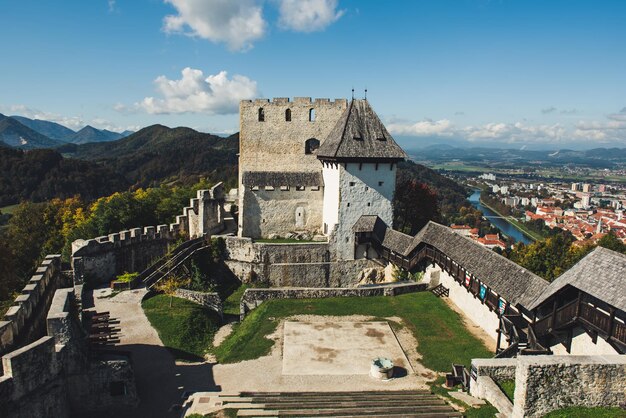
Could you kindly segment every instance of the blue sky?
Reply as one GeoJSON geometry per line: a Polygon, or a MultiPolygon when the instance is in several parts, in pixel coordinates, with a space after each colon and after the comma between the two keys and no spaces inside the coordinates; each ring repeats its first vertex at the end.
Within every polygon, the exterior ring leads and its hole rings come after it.
{"type": "Polygon", "coordinates": [[[75,129],[87,124],[116,130],[135,129],[156,123],[172,126],[189,126],[206,132],[225,133],[238,131],[237,102],[250,97],[349,97],[352,86],[360,97],[367,86],[369,99],[392,133],[410,147],[435,142],[498,146],[561,147],[626,146],[626,1],[486,0],[377,1],[371,0],[120,0],[58,1],[0,0],[0,37],[3,41],[0,82],[0,112],[54,120],[75,129]]]}

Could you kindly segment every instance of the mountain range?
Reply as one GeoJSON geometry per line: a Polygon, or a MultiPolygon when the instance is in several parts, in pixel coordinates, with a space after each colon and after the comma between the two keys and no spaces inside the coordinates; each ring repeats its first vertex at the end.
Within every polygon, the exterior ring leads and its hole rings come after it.
{"type": "Polygon", "coordinates": [[[64,198],[79,195],[88,200],[131,188],[144,187],[164,183],[193,183],[202,177],[214,182],[224,181],[228,187],[236,187],[237,171],[238,133],[226,138],[199,132],[189,128],[170,128],[160,125],[152,125],[121,139],[104,143],[71,144],[67,143],[54,149],[21,150],[0,145],[0,207],[17,203],[22,200],[44,201],[56,197],[64,198]]]}
{"type": "Polygon", "coordinates": [[[132,131],[127,131],[120,133],[114,132],[104,129],[98,129],[88,125],[78,131],[75,131],[57,123],[49,121],[29,118],[21,116],[7,116],[0,114],[0,142],[11,147],[25,149],[54,148],[68,143],[77,144],[82,144],[94,142],[106,142],[118,140],[133,133],[132,131]]]}

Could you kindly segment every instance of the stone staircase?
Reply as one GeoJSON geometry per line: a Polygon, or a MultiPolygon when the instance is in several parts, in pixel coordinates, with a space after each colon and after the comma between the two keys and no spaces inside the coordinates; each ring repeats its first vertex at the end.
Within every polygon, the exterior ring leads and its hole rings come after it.
{"type": "Polygon", "coordinates": [[[454,409],[445,401],[427,391],[386,391],[384,392],[302,392],[298,393],[286,392],[243,392],[235,396],[211,396],[210,400],[201,397],[196,400],[200,403],[210,403],[215,407],[237,409],[239,417],[420,417],[459,417],[463,415],[454,409]]]}

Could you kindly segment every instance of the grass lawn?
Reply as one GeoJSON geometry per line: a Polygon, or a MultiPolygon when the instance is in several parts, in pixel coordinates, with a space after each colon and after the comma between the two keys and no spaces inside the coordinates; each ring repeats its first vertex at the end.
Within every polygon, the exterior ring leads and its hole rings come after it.
{"type": "Polygon", "coordinates": [[[223,305],[223,311],[224,315],[235,315],[240,316],[240,301],[244,293],[248,286],[244,284],[242,284],[232,293],[224,300],[223,305]]]}
{"type": "Polygon", "coordinates": [[[151,324],[157,331],[164,345],[170,349],[177,359],[193,361],[202,360],[204,355],[212,350],[212,343],[214,335],[220,325],[220,318],[215,312],[200,305],[187,300],[174,297],[170,308],[170,296],[159,294],[142,301],[142,306],[147,317],[151,324]]]}
{"type": "Polygon", "coordinates": [[[569,407],[548,413],[544,418],[585,418],[589,417],[600,418],[626,418],[626,410],[617,407],[613,408],[594,408],[574,407],[569,407]]]}
{"type": "Polygon", "coordinates": [[[279,319],[298,314],[331,315],[368,315],[378,318],[397,316],[403,318],[404,323],[415,336],[419,344],[418,351],[423,356],[422,365],[436,371],[450,371],[452,363],[464,364],[469,367],[472,358],[483,357],[493,357],[493,353],[489,350],[465,328],[459,315],[448,307],[446,303],[429,292],[422,292],[393,297],[341,298],[298,300],[277,300],[265,302],[249,314],[241,324],[237,325],[233,333],[214,351],[220,363],[230,363],[256,358],[268,354],[274,342],[265,337],[276,329],[279,319]]]}
{"type": "Polygon", "coordinates": [[[504,380],[497,383],[500,388],[505,394],[509,399],[512,402],[514,402],[515,380],[511,379],[507,380],[504,380]]]}
{"type": "Polygon", "coordinates": [[[11,205],[0,208],[0,213],[5,214],[12,214],[19,205],[20,204],[13,204],[15,205],[11,205]]]}

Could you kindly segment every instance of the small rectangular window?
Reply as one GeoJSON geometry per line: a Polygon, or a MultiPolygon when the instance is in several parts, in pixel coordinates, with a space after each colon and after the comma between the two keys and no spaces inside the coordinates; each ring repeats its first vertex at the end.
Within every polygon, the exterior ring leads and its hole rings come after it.
{"type": "Polygon", "coordinates": [[[280,190],[283,191],[287,191],[289,190],[289,186],[280,186],[280,190]]]}
{"type": "Polygon", "coordinates": [[[391,164],[390,165],[390,171],[393,171],[393,167],[394,167],[393,163],[391,164]]]}
{"type": "Polygon", "coordinates": [[[378,184],[379,186],[383,186],[384,182],[383,181],[379,181],[378,184]]]}
{"type": "Polygon", "coordinates": [[[311,186],[310,190],[315,191],[319,191],[320,189],[320,187],[318,186],[311,186]]]}
{"type": "Polygon", "coordinates": [[[355,186],[355,182],[349,182],[349,186],[352,186],[350,187],[355,186]]]}
{"type": "Polygon", "coordinates": [[[259,186],[251,186],[250,190],[254,191],[258,191],[259,190],[259,186]]]}
{"type": "Polygon", "coordinates": [[[299,191],[303,191],[305,190],[305,186],[296,186],[296,190],[299,191]]]}
{"type": "Polygon", "coordinates": [[[265,190],[268,191],[273,191],[274,189],[274,187],[272,186],[265,186],[265,190]]]}
{"type": "Polygon", "coordinates": [[[362,170],[362,163],[359,163],[359,170],[362,170]]]}
{"type": "Polygon", "coordinates": [[[347,205],[347,207],[350,207],[350,202],[348,202],[347,205]]]}
{"type": "Polygon", "coordinates": [[[376,163],[375,166],[375,170],[378,170],[378,165],[380,164],[376,163]]]}
{"type": "Polygon", "coordinates": [[[368,191],[369,189],[369,187],[367,186],[365,186],[365,191],[368,191]]]}
{"type": "Polygon", "coordinates": [[[370,207],[371,205],[370,201],[369,203],[368,201],[367,206],[370,207]]]}

